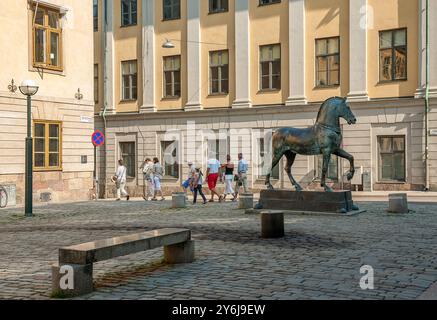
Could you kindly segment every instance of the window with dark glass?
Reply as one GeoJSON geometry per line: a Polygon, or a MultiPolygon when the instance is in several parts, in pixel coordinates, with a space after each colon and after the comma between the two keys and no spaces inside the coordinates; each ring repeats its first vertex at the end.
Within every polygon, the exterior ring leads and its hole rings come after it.
{"type": "Polygon", "coordinates": [[[137,25],[137,0],[121,0],[121,26],[137,25]]]}
{"type": "Polygon", "coordinates": [[[95,103],[98,103],[99,99],[99,71],[98,64],[94,64],[94,99],[95,103]]]}
{"type": "Polygon", "coordinates": [[[262,5],[264,5],[276,3],[280,3],[282,1],[280,0],[259,0],[259,4],[262,5]]]}
{"type": "Polygon", "coordinates": [[[123,163],[126,168],[126,172],[127,178],[135,178],[136,174],[136,164],[135,157],[136,159],[135,148],[135,142],[121,142],[119,143],[120,147],[120,157],[123,161],[123,163]]]}
{"type": "Polygon", "coordinates": [[[122,62],[122,100],[137,100],[137,60],[132,60],[130,61],[126,61],[122,62]]]}
{"type": "Polygon", "coordinates": [[[228,94],[228,84],[229,64],[228,51],[215,51],[210,53],[210,94],[228,94]]]}
{"type": "Polygon", "coordinates": [[[379,181],[392,181],[405,182],[406,177],[405,158],[405,136],[378,136],[379,156],[379,181]]]}
{"type": "Polygon", "coordinates": [[[209,0],[209,12],[211,13],[215,13],[224,12],[228,11],[228,0],[209,0]]]}
{"type": "Polygon", "coordinates": [[[396,29],[398,30],[382,31],[379,33],[380,41],[380,81],[384,81],[407,80],[407,29],[396,29]]]}
{"type": "Polygon", "coordinates": [[[94,31],[98,31],[98,0],[93,0],[93,27],[94,31]]]}
{"type": "Polygon", "coordinates": [[[279,90],[281,87],[281,49],[279,43],[274,45],[268,45],[260,47],[260,90],[279,90]]]}
{"type": "Polygon", "coordinates": [[[62,70],[61,61],[61,52],[62,32],[59,12],[39,6],[34,8],[33,40],[33,66],[38,67],[58,70],[62,70]]]}
{"type": "Polygon", "coordinates": [[[180,56],[173,56],[169,57],[164,57],[164,98],[175,98],[180,97],[181,93],[180,73],[181,71],[180,56]]]}
{"type": "Polygon", "coordinates": [[[33,163],[36,170],[61,170],[61,122],[43,121],[34,121],[34,135],[33,158],[33,163]]]}
{"type": "Polygon", "coordinates": [[[180,18],[180,0],[163,0],[163,20],[167,20],[178,19],[180,18]]]}
{"type": "Polygon", "coordinates": [[[179,170],[178,151],[177,153],[178,145],[178,141],[161,141],[161,153],[162,157],[161,162],[164,168],[164,175],[175,178],[179,178],[179,170]]]}
{"type": "MultiPolygon", "coordinates": [[[[266,145],[266,140],[263,138],[259,138],[258,141],[258,146],[259,150],[258,157],[258,178],[263,178],[267,175],[271,168],[271,153],[268,152],[268,149],[266,145]]],[[[272,171],[271,178],[274,179],[279,179],[279,170],[280,164],[278,163],[273,169],[272,171]]]]}
{"type": "Polygon", "coordinates": [[[340,84],[340,51],[339,47],[340,37],[334,37],[332,38],[320,39],[316,39],[316,86],[332,86],[340,84]]]}
{"type": "MultiPolygon", "coordinates": [[[[338,157],[335,155],[331,155],[330,162],[328,167],[328,171],[326,177],[328,179],[334,181],[338,181],[338,157]]],[[[323,155],[317,155],[316,158],[316,179],[320,180],[322,175],[323,161],[323,155]]]]}

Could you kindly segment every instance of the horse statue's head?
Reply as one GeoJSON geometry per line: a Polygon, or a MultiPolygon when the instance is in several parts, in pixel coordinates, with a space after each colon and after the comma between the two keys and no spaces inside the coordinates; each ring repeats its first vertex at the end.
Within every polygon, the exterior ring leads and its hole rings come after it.
{"type": "Polygon", "coordinates": [[[317,120],[322,120],[322,118],[327,119],[329,118],[332,119],[331,115],[336,118],[343,118],[349,125],[354,124],[358,121],[355,116],[352,112],[348,103],[346,99],[341,97],[333,97],[328,99],[323,103],[318,115],[317,120]]]}

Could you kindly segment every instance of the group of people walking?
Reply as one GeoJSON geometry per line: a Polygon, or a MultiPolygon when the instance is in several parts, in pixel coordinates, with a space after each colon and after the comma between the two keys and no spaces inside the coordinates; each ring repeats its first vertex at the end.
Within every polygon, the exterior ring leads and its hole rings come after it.
{"type": "MultiPolygon", "coordinates": [[[[205,176],[200,168],[196,168],[195,164],[191,162],[188,163],[189,169],[188,177],[182,184],[185,194],[190,189],[193,194],[193,204],[196,204],[199,194],[205,205],[207,202],[214,202],[215,195],[220,203],[226,200],[227,196],[232,196],[231,201],[236,201],[242,186],[246,194],[248,191],[247,174],[248,168],[248,162],[243,158],[243,154],[239,152],[237,167],[232,161],[230,155],[227,155],[226,163],[222,164],[214,156],[207,160],[207,170],[205,176]],[[210,200],[208,201],[203,192],[203,185],[206,181],[211,194],[210,200]],[[220,194],[217,190],[217,184],[225,182],[225,189],[224,194],[220,194]]],[[[143,198],[147,201],[158,201],[157,197],[159,196],[161,201],[165,199],[163,195],[161,182],[164,174],[162,165],[160,164],[159,160],[156,156],[153,160],[146,158],[140,168],[142,170],[144,182],[143,189],[143,198]]],[[[116,184],[117,192],[117,201],[119,201],[123,195],[129,200],[129,195],[125,189],[127,177],[127,169],[122,160],[118,160],[118,167],[113,180],[116,184]]]]}
{"type": "MultiPolygon", "coordinates": [[[[207,169],[205,177],[205,181],[207,182],[211,195],[209,202],[215,202],[214,197],[216,196],[219,202],[225,201],[228,195],[232,196],[231,201],[236,201],[241,187],[243,187],[244,192],[248,192],[247,177],[248,163],[243,157],[242,152],[238,156],[238,164],[236,168],[229,155],[227,155],[226,163],[222,164],[218,159],[211,157],[207,162],[207,169]],[[217,190],[217,184],[219,181],[225,183],[225,191],[222,196],[217,190]]],[[[193,193],[193,204],[197,203],[197,196],[198,194],[202,197],[204,205],[208,202],[202,190],[203,178],[203,174],[200,169],[196,168],[192,162],[189,162],[189,173],[188,178],[182,185],[186,194],[189,188],[193,193]]]]}

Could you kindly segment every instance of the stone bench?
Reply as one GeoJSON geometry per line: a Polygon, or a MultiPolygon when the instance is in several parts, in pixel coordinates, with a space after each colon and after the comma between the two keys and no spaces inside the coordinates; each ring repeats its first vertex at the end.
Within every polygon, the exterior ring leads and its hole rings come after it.
{"type": "Polygon", "coordinates": [[[194,259],[194,241],[191,240],[191,231],[187,229],[167,228],[163,229],[155,230],[135,234],[112,238],[61,248],[59,250],[59,264],[52,266],[52,296],[74,296],[86,294],[92,292],[94,288],[92,276],[93,270],[93,263],[144,251],[164,246],[164,256],[165,262],[172,264],[183,263],[191,263],[194,259]]]}

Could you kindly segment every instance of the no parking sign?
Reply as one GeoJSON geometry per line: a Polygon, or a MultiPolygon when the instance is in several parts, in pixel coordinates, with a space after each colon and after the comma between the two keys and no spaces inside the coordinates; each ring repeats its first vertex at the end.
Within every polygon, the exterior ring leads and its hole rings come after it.
{"type": "Polygon", "coordinates": [[[92,135],[92,142],[95,147],[98,147],[104,144],[105,138],[102,132],[98,130],[96,130],[92,135]]]}

